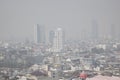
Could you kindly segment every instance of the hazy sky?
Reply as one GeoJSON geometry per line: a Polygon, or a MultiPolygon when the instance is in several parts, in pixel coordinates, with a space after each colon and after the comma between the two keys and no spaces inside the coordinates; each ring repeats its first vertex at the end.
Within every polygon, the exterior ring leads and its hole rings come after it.
{"type": "Polygon", "coordinates": [[[95,20],[97,21],[99,28],[100,35],[106,35],[109,33],[105,31],[111,24],[115,24],[115,27],[116,25],[118,29],[117,29],[119,32],[120,22],[120,0],[0,0],[0,39],[16,39],[23,40],[27,38],[31,40],[33,40],[33,26],[36,24],[44,25],[46,29],[47,35],[49,30],[52,30],[58,27],[61,27],[65,29],[66,33],[67,39],[81,39],[81,37],[85,36],[89,36],[91,25],[92,27],[92,21],[95,20]]]}

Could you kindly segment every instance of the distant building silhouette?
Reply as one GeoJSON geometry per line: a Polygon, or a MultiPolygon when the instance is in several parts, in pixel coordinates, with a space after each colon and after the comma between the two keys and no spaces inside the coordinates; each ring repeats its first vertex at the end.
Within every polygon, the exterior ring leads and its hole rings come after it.
{"type": "Polygon", "coordinates": [[[55,32],[54,31],[50,31],[49,34],[49,43],[53,44],[54,36],[55,36],[55,32]]]}
{"type": "Polygon", "coordinates": [[[41,26],[38,24],[34,26],[34,42],[37,43],[45,43],[45,30],[44,26],[41,26]]]}
{"type": "Polygon", "coordinates": [[[91,34],[91,38],[94,39],[98,39],[99,35],[99,34],[98,30],[99,32],[98,27],[97,21],[93,20],[95,21],[92,21],[91,34]]]}
{"type": "Polygon", "coordinates": [[[110,31],[109,35],[110,33],[110,38],[112,39],[116,39],[117,38],[116,27],[113,23],[110,27],[110,31]]]}

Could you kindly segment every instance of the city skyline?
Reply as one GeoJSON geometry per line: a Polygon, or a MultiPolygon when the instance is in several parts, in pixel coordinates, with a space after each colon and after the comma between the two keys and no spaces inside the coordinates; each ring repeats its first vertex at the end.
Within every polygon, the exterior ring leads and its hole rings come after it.
{"type": "Polygon", "coordinates": [[[85,39],[90,38],[91,29],[92,25],[92,21],[94,20],[97,22],[98,28],[99,37],[108,37],[112,34],[110,32],[111,24],[114,24],[116,28],[116,37],[120,38],[119,36],[120,22],[119,24],[120,18],[120,1],[118,0],[98,0],[100,1],[92,0],[68,0],[65,1],[63,0],[58,1],[54,0],[49,1],[49,0],[44,1],[42,0],[30,0],[32,1],[26,0],[22,0],[18,1],[14,0],[8,1],[10,0],[3,1],[5,0],[1,0],[0,3],[0,12],[1,10],[0,19],[0,39],[3,40],[26,40],[26,38],[33,42],[34,38],[34,33],[33,28],[34,24],[38,24],[43,25],[46,27],[46,34],[47,40],[49,37],[49,31],[53,30],[58,27],[60,27],[64,29],[66,34],[66,40],[72,40],[85,39]]]}

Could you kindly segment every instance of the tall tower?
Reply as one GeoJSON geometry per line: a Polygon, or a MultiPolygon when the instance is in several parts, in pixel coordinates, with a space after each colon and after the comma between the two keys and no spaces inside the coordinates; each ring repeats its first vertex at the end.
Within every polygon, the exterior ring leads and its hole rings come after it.
{"type": "Polygon", "coordinates": [[[53,48],[54,52],[61,52],[61,51],[63,48],[63,39],[64,41],[63,36],[64,38],[63,34],[63,30],[61,28],[57,28],[55,31],[54,39],[53,44],[53,48]]]}
{"type": "Polygon", "coordinates": [[[54,31],[50,31],[49,34],[49,43],[53,45],[53,43],[55,32],[54,31]]]}
{"type": "Polygon", "coordinates": [[[41,26],[38,24],[34,26],[34,42],[37,43],[45,43],[45,31],[44,26],[41,26]]]}
{"type": "Polygon", "coordinates": [[[116,27],[113,23],[110,28],[110,38],[112,39],[116,39],[116,27]]]}
{"type": "Polygon", "coordinates": [[[91,38],[94,39],[98,39],[98,26],[97,21],[93,20],[92,24],[91,33],[91,38]]]}

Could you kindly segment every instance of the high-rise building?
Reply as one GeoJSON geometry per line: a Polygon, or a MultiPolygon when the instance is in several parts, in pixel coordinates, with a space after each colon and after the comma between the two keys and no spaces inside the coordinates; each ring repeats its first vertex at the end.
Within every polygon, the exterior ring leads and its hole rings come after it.
{"type": "Polygon", "coordinates": [[[44,26],[41,26],[38,24],[34,26],[34,42],[37,43],[45,43],[45,31],[44,26]]]}
{"type": "Polygon", "coordinates": [[[52,44],[53,44],[54,37],[55,33],[54,31],[50,31],[49,34],[49,43],[52,44]]]}
{"type": "Polygon", "coordinates": [[[53,43],[53,48],[54,52],[61,52],[61,51],[63,48],[63,39],[64,41],[63,37],[64,39],[63,30],[61,28],[57,28],[57,30],[55,30],[55,33],[53,43]]]}
{"type": "Polygon", "coordinates": [[[112,39],[116,39],[117,36],[116,31],[116,27],[113,23],[110,27],[110,38],[112,39]]]}
{"type": "Polygon", "coordinates": [[[96,21],[94,20],[92,23],[91,34],[92,32],[91,37],[93,39],[98,39],[98,25],[96,21]]]}

